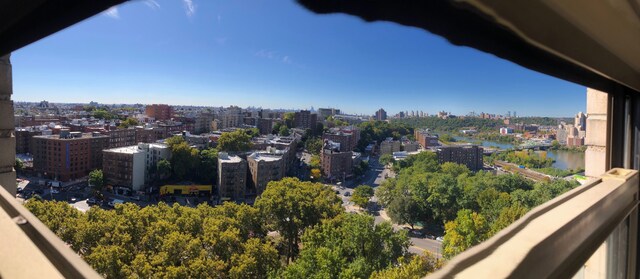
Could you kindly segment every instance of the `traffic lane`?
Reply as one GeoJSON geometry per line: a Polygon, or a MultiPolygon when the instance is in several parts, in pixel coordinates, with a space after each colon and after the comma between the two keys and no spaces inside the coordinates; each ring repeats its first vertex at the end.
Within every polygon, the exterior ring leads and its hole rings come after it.
{"type": "MultiPolygon", "coordinates": [[[[409,252],[420,255],[424,253],[426,249],[437,257],[441,258],[441,247],[442,243],[436,240],[429,239],[425,237],[425,238],[410,237],[411,244],[409,248],[409,252]]],[[[374,216],[374,223],[379,224],[386,221],[390,222],[379,215],[374,216]]],[[[396,231],[400,229],[400,226],[396,225],[392,225],[396,231]]]]}
{"type": "Polygon", "coordinates": [[[422,238],[410,237],[412,244],[409,249],[409,251],[418,254],[422,254],[426,250],[430,252],[440,259],[442,257],[441,253],[441,249],[442,243],[436,240],[426,238],[422,238]],[[418,253],[414,252],[418,250],[418,253]]]}

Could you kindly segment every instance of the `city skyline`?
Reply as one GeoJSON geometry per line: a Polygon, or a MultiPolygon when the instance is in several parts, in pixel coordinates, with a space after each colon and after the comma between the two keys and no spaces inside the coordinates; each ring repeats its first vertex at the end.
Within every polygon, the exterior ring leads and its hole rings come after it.
{"type": "Polygon", "coordinates": [[[347,112],[370,115],[382,107],[392,115],[400,111],[422,110],[431,114],[444,110],[457,115],[483,111],[502,114],[508,110],[516,110],[520,116],[565,117],[584,110],[586,88],[528,70],[514,64],[472,49],[453,46],[441,38],[423,31],[385,22],[367,23],[355,18],[342,15],[313,15],[291,2],[268,3],[256,2],[251,7],[235,2],[229,2],[177,1],[140,1],[121,5],[15,52],[12,57],[14,72],[14,101],[30,101],[124,103],[164,103],[176,105],[191,105],[287,108],[338,107],[347,112]],[[531,106],[530,97],[534,95],[545,105],[531,106]]]}

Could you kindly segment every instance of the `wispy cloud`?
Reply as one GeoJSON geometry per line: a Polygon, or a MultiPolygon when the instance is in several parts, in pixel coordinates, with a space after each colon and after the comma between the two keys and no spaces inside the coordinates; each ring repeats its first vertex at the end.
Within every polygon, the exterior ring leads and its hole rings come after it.
{"type": "Polygon", "coordinates": [[[156,10],[156,9],[160,8],[160,7],[159,3],[155,0],[146,0],[144,1],[145,5],[146,5],[152,9],[156,10]]]}
{"type": "Polygon", "coordinates": [[[263,49],[255,53],[254,55],[261,58],[273,59],[276,58],[277,54],[276,52],[263,49]]]}
{"type": "Polygon", "coordinates": [[[254,53],[254,56],[261,58],[263,58],[281,62],[282,63],[291,65],[295,66],[299,68],[306,68],[305,66],[297,63],[292,59],[292,57],[286,54],[279,54],[278,52],[265,49],[263,49],[254,53]]]}
{"type": "Polygon", "coordinates": [[[115,19],[119,19],[119,15],[118,8],[115,6],[104,11],[103,14],[105,14],[105,15],[115,19]]]}
{"type": "Polygon", "coordinates": [[[183,0],[184,5],[186,14],[190,17],[194,15],[196,11],[196,7],[192,0],[183,0]]]}

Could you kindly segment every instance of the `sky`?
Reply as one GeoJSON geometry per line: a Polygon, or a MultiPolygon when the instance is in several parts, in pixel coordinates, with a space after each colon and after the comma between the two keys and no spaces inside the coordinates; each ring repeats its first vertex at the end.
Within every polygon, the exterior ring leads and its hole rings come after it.
{"type": "Polygon", "coordinates": [[[292,0],[137,0],[120,5],[14,52],[12,56],[14,87],[13,100],[85,103],[92,101],[106,104],[163,103],[178,105],[227,106],[304,109],[326,107],[338,108],[347,113],[372,115],[381,107],[391,115],[401,111],[420,110],[432,114],[442,110],[461,115],[474,111],[501,114],[516,111],[519,116],[541,116],[566,117],[585,110],[586,88],[575,84],[529,70],[510,62],[470,48],[451,45],[444,39],[419,29],[388,22],[367,23],[356,17],[338,14],[316,15],[298,5],[292,0]]]}

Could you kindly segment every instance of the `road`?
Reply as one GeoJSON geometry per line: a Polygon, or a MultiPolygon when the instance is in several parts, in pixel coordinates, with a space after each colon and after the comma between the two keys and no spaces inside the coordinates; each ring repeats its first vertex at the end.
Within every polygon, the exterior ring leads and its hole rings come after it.
{"type": "MultiPolygon", "coordinates": [[[[342,199],[346,212],[361,212],[362,210],[351,203],[349,197],[345,196],[346,193],[352,194],[354,185],[359,185],[363,184],[368,185],[374,188],[378,187],[387,177],[395,177],[395,174],[389,169],[383,167],[378,161],[378,157],[371,156],[369,162],[369,169],[365,174],[360,183],[350,183],[347,185],[332,185],[337,192],[338,190],[338,196],[342,199]]],[[[411,244],[409,248],[409,252],[417,254],[422,254],[426,249],[437,257],[441,257],[441,242],[432,239],[410,236],[411,244]]],[[[387,216],[384,210],[370,212],[373,214],[376,225],[377,224],[387,221],[391,222],[387,216]]],[[[393,223],[394,230],[400,230],[404,227],[393,223]]]]}

